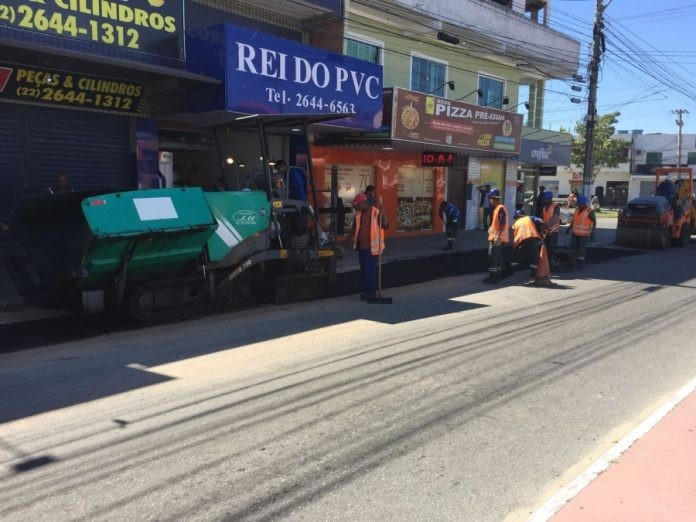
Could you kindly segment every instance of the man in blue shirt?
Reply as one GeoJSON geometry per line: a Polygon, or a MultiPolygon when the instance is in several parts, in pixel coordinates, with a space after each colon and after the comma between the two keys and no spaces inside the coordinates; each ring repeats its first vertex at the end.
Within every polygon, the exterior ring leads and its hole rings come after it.
{"type": "Polygon", "coordinates": [[[307,178],[304,170],[298,167],[290,167],[288,171],[288,164],[283,160],[278,160],[275,165],[279,176],[284,179],[287,177],[287,184],[288,198],[294,200],[307,201],[307,178]]]}
{"type": "Polygon", "coordinates": [[[454,249],[458,249],[456,243],[456,238],[459,226],[459,222],[461,218],[461,212],[456,206],[443,200],[440,205],[439,212],[441,218],[445,224],[447,243],[442,249],[445,250],[450,251],[454,249]]]}

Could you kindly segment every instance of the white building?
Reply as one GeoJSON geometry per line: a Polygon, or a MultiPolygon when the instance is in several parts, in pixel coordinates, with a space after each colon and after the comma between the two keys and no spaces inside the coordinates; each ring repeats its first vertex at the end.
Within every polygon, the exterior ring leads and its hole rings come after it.
{"type": "MultiPolygon", "coordinates": [[[[615,207],[622,208],[627,202],[635,197],[649,195],[655,188],[654,167],[661,166],[665,167],[681,165],[696,167],[696,134],[684,134],[681,138],[681,163],[678,158],[680,148],[678,134],[642,134],[641,129],[631,131],[619,131],[614,137],[625,141],[628,161],[615,168],[601,169],[592,186],[592,193],[600,196],[602,206],[608,208],[615,207]]],[[[582,170],[575,167],[559,167],[556,176],[542,176],[539,183],[558,196],[564,196],[574,189],[582,190],[582,170]]]]}
{"type": "Polygon", "coordinates": [[[696,134],[685,134],[681,136],[681,159],[678,158],[680,151],[679,136],[675,134],[647,134],[633,136],[631,171],[629,182],[629,198],[650,194],[655,187],[654,167],[662,166],[666,167],[678,165],[696,167],[696,134]]]}

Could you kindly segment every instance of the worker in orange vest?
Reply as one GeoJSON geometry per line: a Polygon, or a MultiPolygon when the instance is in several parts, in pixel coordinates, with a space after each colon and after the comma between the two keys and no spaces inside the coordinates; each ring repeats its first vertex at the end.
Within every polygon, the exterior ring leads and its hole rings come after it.
{"type": "Polygon", "coordinates": [[[367,194],[359,193],[353,201],[353,206],[356,210],[354,242],[354,250],[358,251],[362,280],[362,292],[359,297],[363,300],[376,297],[377,281],[377,269],[379,256],[385,250],[384,233],[383,229],[388,228],[389,221],[378,208],[369,204],[367,194]]]}
{"type": "Polygon", "coordinates": [[[548,229],[545,241],[548,250],[552,251],[556,249],[558,244],[558,234],[560,226],[560,208],[557,204],[553,202],[553,194],[550,190],[543,193],[542,212],[542,218],[548,229]]]}
{"type": "Polygon", "coordinates": [[[529,259],[529,266],[531,270],[531,276],[535,277],[538,266],[539,252],[543,236],[547,228],[543,220],[535,216],[527,216],[524,210],[521,209],[515,212],[515,221],[512,226],[513,232],[514,258],[513,265],[518,264],[525,257],[529,259]]]}
{"type": "Polygon", "coordinates": [[[508,211],[502,203],[499,189],[492,189],[488,195],[492,211],[491,223],[488,229],[488,241],[489,245],[488,252],[488,276],[482,281],[486,283],[497,284],[503,277],[503,247],[509,243],[509,230],[510,224],[508,211]]]}
{"type": "Polygon", "coordinates": [[[579,196],[577,200],[577,208],[573,216],[570,226],[565,233],[571,233],[570,247],[575,252],[576,260],[576,266],[581,269],[585,263],[587,241],[594,239],[596,227],[596,218],[593,210],[588,205],[588,200],[586,196],[579,196]]]}

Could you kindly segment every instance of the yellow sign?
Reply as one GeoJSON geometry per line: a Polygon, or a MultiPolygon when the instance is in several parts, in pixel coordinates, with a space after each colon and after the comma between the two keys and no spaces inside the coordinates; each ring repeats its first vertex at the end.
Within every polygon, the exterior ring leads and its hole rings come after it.
{"type": "Polygon", "coordinates": [[[72,106],[78,108],[134,113],[142,112],[142,103],[145,90],[143,85],[139,83],[115,80],[57,70],[26,66],[18,66],[0,63],[0,100],[15,100],[55,105],[72,106]]]}
{"type": "Polygon", "coordinates": [[[24,32],[31,31],[72,39],[84,40],[137,51],[157,54],[176,58],[179,54],[177,38],[171,38],[179,32],[182,9],[182,0],[131,0],[126,3],[112,0],[0,0],[0,25],[18,29],[24,32]]]}

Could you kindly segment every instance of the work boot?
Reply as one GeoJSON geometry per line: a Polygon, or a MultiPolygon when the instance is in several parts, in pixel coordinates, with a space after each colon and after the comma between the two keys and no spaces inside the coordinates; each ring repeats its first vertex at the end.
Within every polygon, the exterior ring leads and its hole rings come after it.
{"type": "Polygon", "coordinates": [[[453,246],[452,243],[447,243],[442,249],[442,250],[449,251],[453,250],[453,246]]]}
{"type": "Polygon", "coordinates": [[[489,273],[489,276],[483,279],[483,282],[489,284],[497,284],[500,282],[501,278],[500,274],[496,273],[489,273]]]}

